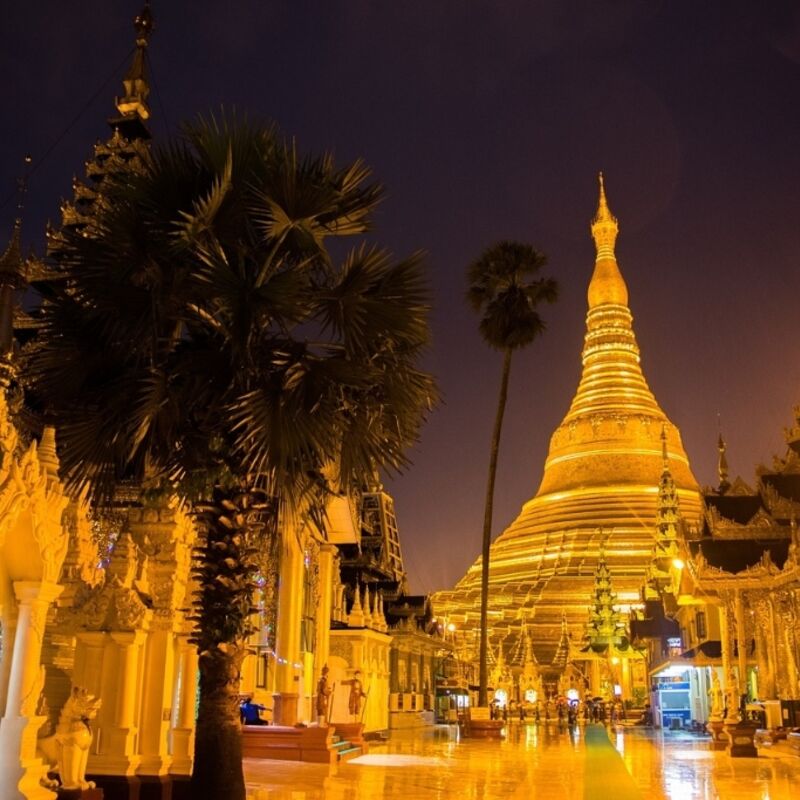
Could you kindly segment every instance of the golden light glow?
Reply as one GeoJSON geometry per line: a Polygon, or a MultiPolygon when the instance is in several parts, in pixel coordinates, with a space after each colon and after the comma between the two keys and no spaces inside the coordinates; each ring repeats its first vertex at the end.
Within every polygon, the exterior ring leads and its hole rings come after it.
{"type": "Polygon", "coordinates": [[[684,568],[685,564],[683,560],[679,558],[675,558],[672,560],[672,564],[676,569],[681,570],[684,568]]]}

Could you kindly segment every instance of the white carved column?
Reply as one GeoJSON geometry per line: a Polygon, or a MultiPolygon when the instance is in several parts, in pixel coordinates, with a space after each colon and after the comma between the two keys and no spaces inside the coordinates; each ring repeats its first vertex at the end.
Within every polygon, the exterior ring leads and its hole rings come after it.
{"type": "Polygon", "coordinates": [[[772,623],[769,605],[768,594],[764,593],[759,595],[755,603],[756,621],[755,627],[756,641],[756,652],[758,663],[758,695],[760,700],[773,699],[777,697],[774,649],[772,623]]]}
{"type": "Polygon", "coordinates": [[[37,733],[45,718],[36,714],[45,675],[40,663],[43,638],[48,608],[61,592],[61,587],[48,581],[38,582],[16,581],[13,585],[17,601],[18,614],[8,680],[5,712],[0,722],[0,796],[5,800],[52,798],[54,794],[40,785],[40,781],[46,774],[47,768],[36,755],[37,733]]]}
{"type": "Polygon", "coordinates": [[[157,628],[148,632],[144,649],[145,657],[144,676],[138,746],[140,758],[138,773],[157,776],[167,774],[171,760],[168,750],[168,733],[170,724],[172,693],[175,667],[174,658],[173,633],[171,629],[157,628]]]}
{"type": "Polygon", "coordinates": [[[128,513],[128,527],[133,540],[147,556],[146,578],[154,615],[144,643],[144,677],[138,725],[138,753],[140,760],[137,772],[140,776],[159,777],[169,774],[172,760],[170,752],[171,722],[175,715],[173,705],[178,677],[177,646],[178,634],[183,618],[181,608],[185,601],[191,558],[191,543],[194,537],[194,529],[178,503],[173,502],[129,508],[128,513]]]}
{"type": "Polygon", "coordinates": [[[138,713],[141,691],[141,672],[140,667],[145,634],[143,630],[114,632],[108,634],[105,662],[116,666],[110,674],[105,670],[108,682],[113,686],[113,690],[106,693],[102,699],[113,707],[106,710],[105,723],[100,731],[99,751],[98,755],[90,755],[87,772],[92,774],[115,775],[131,775],[136,771],[140,758],[137,753],[138,713]]]}
{"type": "Polygon", "coordinates": [[[733,660],[733,630],[735,626],[734,614],[731,607],[732,599],[727,597],[722,597],[722,605],[720,609],[720,622],[721,650],[724,679],[723,689],[724,693],[726,710],[725,723],[735,724],[740,721],[739,708],[739,682],[736,676],[733,660]]]}
{"type": "Polygon", "coordinates": [[[284,537],[284,550],[280,577],[276,645],[276,691],[273,697],[273,718],[276,725],[293,725],[297,722],[300,687],[298,670],[295,666],[299,661],[302,604],[303,600],[303,555],[293,533],[284,537]]]}
{"type": "Polygon", "coordinates": [[[16,607],[10,598],[2,610],[2,616],[3,646],[0,655],[0,719],[4,715],[6,707],[6,700],[13,656],[14,642],[16,634],[17,622],[16,607]]]}
{"type": "Polygon", "coordinates": [[[336,567],[336,556],[338,549],[333,545],[325,543],[320,545],[319,556],[319,599],[317,607],[314,683],[315,687],[321,673],[322,666],[327,662],[330,644],[330,629],[333,605],[333,592],[334,574],[336,567]]]}
{"type": "Polygon", "coordinates": [[[594,658],[591,662],[591,688],[592,696],[595,697],[600,696],[601,692],[601,676],[600,663],[598,659],[594,658]]]}
{"type": "Polygon", "coordinates": [[[800,672],[797,657],[797,649],[795,645],[795,630],[798,620],[794,605],[794,599],[791,593],[785,591],[778,593],[775,601],[777,608],[784,654],[787,683],[786,697],[792,699],[800,699],[800,672]]]}
{"type": "Polygon", "coordinates": [[[174,702],[175,707],[174,726],[171,730],[171,742],[172,764],[170,770],[171,774],[190,775],[194,752],[194,734],[196,718],[196,700],[198,673],[198,662],[196,648],[188,642],[188,637],[182,636],[178,639],[177,650],[177,659],[179,671],[178,685],[174,702]]]}
{"type": "Polygon", "coordinates": [[[735,593],[734,610],[736,625],[736,634],[738,661],[739,691],[740,695],[748,692],[747,671],[747,655],[748,643],[746,635],[746,623],[742,592],[738,590],[735,593]]]}

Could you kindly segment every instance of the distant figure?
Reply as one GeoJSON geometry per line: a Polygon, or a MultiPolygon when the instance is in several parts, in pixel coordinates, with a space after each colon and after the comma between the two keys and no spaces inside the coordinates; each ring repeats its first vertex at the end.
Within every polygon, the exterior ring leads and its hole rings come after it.
{"type": "Polygon", "coordinates": [[[242,723],[246,725],[265,725],[269,723],[261,718],[259,713],[267,709],[263,706],[252,702],[252,696],[247,696],[240,706],[240,715],[242,723]]]}
{"type": "Polygon", "coordinates": [[[360,716],[362,699],[365,696],[362,688],[361,675],[360,671],[356,670],[352,679],[341,682],[345,685],[350,685],[350,691],[348,701],[348,708],[349,712],[352,716],[357,718],[360,716]]]}
{"type": "Polygon", "coordinates": [[[568,707],[567,713],[567,717],[568,725],[571,727],[575,725],[577,721],[577,710],[576,706],[571,703],[568,707]]]}
{"type": "Polygon", "coordinates": [[[316,704],[316,711],[319,723],[321,724],[327,721],[328,715],[329,702],[333,689],[329,684],[327,676],[330,668],[325,664],[322,668],[321,675],[317,685],[316,704]]]}

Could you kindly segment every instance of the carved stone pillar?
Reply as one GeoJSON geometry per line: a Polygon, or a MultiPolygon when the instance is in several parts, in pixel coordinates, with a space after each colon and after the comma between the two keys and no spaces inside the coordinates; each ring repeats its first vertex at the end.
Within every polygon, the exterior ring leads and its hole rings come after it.
{"type": "Polygon", "coordinates": [[[800,699],[800,687],[798,683],[798,658],[796,638],[797,634],[796,628],[800,621],[796,605],[796,600],[791,591],[781,591],[776,593],[775,602],[775,608],[778,619],[778,626],[779,636],[782,645],[786,679],[785,699],[800,699]]]}
{"type": "Polygon", "coordinates": [[[300,686],[300,676],[296,665],[300,658],[300,638],[303,595],[303,557],[295,537],[291,535],[285,537],[279,592],[276,646],[276,691],[273,697],[273,721],[279,725],[294,725],[297,721],[300,686]]]}
{"type": "Polygon", "coordinates": [[[725,721],[733,723],[740,721],[738,699],[739,689],[733,661],[733,632],[735,628],[735,619],[732,606],[733,598],[726,595],[721,597],[722,603],[719,614],[723,673],[723,690],[725,698],[725,721]]]}
{"type": "Polygon", "coordinates": [[[99,731],[99,753],[90,755],[88,770],[93,775],[129,776],[134,774],[141,760],[137,753],[138,713],[141,694],[141,661],[145,634],[143,630],[109,633],[106,641],[104,661],[109,668],[114,664],[110,675],[106,669],[105,682],[114,691],[106,691],[103,700],[111,707],[105,711],[103,727],[99,731]]]}
{"type": "Polygon", "coordinates": [[[155,506],[133,507],[128,510],[128,527],[133,540],[147,556],[146,579],[152,601],[153,620],[145,642],[144,681],[139,726],[138,751],[141,758],[138,770],[139,775],[159,778],[169,773],[172,757],[169,751],[170,730],[178,666],[176,662],[176,631],[182,623],[181,608],[184,604],[189,574],[194,529],[179,504],[172,502],[155,506]]]}
{"type": "Polygon", "coordinates": [[[175,710],[174,717],[174,726],[171,730],[171,742],[172,764],[170,772],[175,775],[190,775],[192,766],[194,751],[194,736],[196,717],[196,703],[198,664],[196,648],[188,642],[188,638],[183,636],[178,639],[176,659],[178,663],[178,685],[175,698],[173,702],[175,710]]]}
{"type": "Polygon", "coordinates": [[[2,607],[2,616],[3,646],[0,655],[0,719],[4,715],[6,707],[6,700],[13,656],[14,643],[16,635],[17,621],[17,610],[11,599],[2,607]]]}
{"type": "Polygon", "coordinates": [[[149,632],[145,643],[144,676],[138,746],[140,758],[138,773],[155,776],[168,774],[171,758],[168,749],[168,733],[170,725],[174,664],[173,634],[171,629],[158,628],[149,632]]]}
{"type": "Polygon", "coordinates": [[[599,696],[601,692],[601,673],[599,660],[596,658],[591,660],[591,691],[593,697],[599,696]]]}
{"type": "Polygon", "coordinates": [[[325,543],[320,546],[319,555],[319,582],[320,586],[316,620],[315,670],[314,681],[315,686],[319,679],[323,665],[327,662],[330,644],[330,630],[333,606],[333,586],[337,561],[337,555],[338,549],[333,545],[325,543]]]}
{"type": "Polygon", "coordinates": [[[41,651],[48,608],[61,592],[61,586],[46,581],[40,582],[15,581],[13,586],[17,602],[17,621],[8,679],[5,711],[0,723],[0,796],[5,800],[52,798],[54,794],[40,785],[40,781],[46,774],[47,768],[36,754],[36,734],[46,717],[37,715],[37,708],[44,681],[44,671],[40,664],[41,651]]]}
{"type": "Polygon", "coordinates": [[[758,663],[759,691],[759,700],[777,699],[776,668],[776,659],[774,647],[774,635],[770,605],[768,595],[760,592],[755,602],[755,618],[756,652],[758,663]]]}
{"type": "Polygon", "coordinates": [[[748,693],[747,670],[747,656],[748,642],[746,632],[746,623],[743,599],[743,595],[741,591],[737,590],[734,597],[734,610],[736,629],[736,635],[738,659],[738,668],[739,690],[741,694],[748,693]]]}

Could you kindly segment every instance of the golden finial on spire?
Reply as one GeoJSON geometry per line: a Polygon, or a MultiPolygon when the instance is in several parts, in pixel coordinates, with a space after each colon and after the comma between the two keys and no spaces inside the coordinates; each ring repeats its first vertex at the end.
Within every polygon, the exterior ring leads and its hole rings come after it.
{"type": "Polygon", "coordinates": [[[669,470],[669,466],[667,445],[667,441],[666,424],[662,424],[661,430],[662,452],[662,458],[664,470],[667,471],[669,470]]]}
{"type": "Polygon", "coordinates": [[[619,230],[618,221],[609,208],[605,191],[603,173],[599,172],[599,198],[597,212],[592,222],[591,229],[597,250],[597,259],[608,258],[614,258],[614,248],[617,235],[619,230]]]}
{"type": "Polygon", "coordinates": [[[719,494],[723,494],[729,489],[731,484],[728,480],[729,471],[726,453],[726,444],[720,431],[718,438],[718,450],[719,454],[718,465],[718,471],[719,481],[718,490],[719,494]]]}
{"type": "Polygon", "coordinates": [[[600,172],[599,177],[599,199],[597,212],[591,223],[591,231],[596,247],[596,260],[594,273],[588,289],[588,299],[590,309],[606,305],[616,305],[627,306],[628,300],[627,288],[616,261],[614,247],[619,228],[617,220],[609,209],[606,197],[603,176],[600,172]]]}
{"type": "Polygon", "coordinates": [[[146,72],[146,52],[150,37],[155,27],[149,0],[145,0],[144,9],[134,18],[134,26],[136,34],[136,47],[132,63],[123,80],[123,84],[125,92],[124,96],[116,99],[116,106],[123,119],[145,121],[150,118],[150,110],[147,101],[150,90],[146,72]]]}

